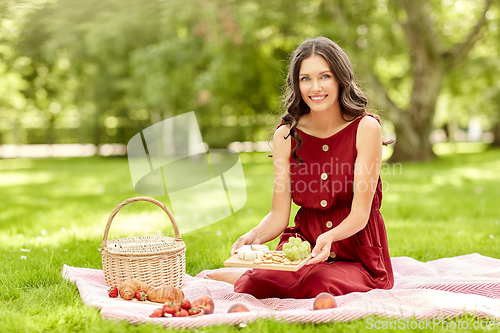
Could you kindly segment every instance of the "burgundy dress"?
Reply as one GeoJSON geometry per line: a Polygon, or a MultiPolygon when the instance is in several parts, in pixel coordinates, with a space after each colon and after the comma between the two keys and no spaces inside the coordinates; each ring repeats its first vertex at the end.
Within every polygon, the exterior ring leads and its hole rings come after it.
{"type": "MultiPolygon", "coordinates": [[[[332,243],[330,256],[327,261],[312,265],[307,265],[295,272],[278,271],[258,269],[249,270],[236,281],[234,288],[235,292],[251,294],[258,298],[312,298],[323,292],[339,295],[355,292],[364,292],[375,288],[386,289],[392,288],[394,281],[384,222],[379,210],[382,198],[381,181],[379,177],[368,222],[364,229],[346,239],[332,243]]],[[[301,207],[295,217],[295,226],[286,228],[276,249],[280,250],[289,237],[297,236],[310,242],[313,248],[318,236],[340,224],[349,214],[353,197],[354,164],[357,155],[356,138],[360,117],[335,134],[327,138],[317,138],[296,129],[302,140],[302,146],[296,151],[305,163],[295,168],[298,162],[290,156],[290,164],[292,187],[292,195],[294,203],[301,207]]],[[[292,150],[297,143],[292,139],[292,150]]],[[[365,188],[360,186],[361,192],[365,188]]]]}

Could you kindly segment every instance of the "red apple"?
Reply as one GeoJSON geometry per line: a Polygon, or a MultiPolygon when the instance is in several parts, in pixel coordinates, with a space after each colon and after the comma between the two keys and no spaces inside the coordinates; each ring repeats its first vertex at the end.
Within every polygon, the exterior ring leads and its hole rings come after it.
{"type": "Polygon", "coordinates": [[[249,312],[250,310],[244,305],[240,303],[235,303],[229,308],[228,313],[239,312],[249,312]]]}
{"type": "Polygon", "coordinates": [[[327,309],[331,308],[335,308],[337,307],[337,303],[335,299],[331,294],[324,292],[316,296],[316,297],[313,304],[313,310],[327,309]]]}
{"type": "Polygon", "coordinates": [[[201,296],[192,301],[192,305],[200,308],[204,310],[204,314],[210,314],[214,313],[215,305],[213,301],[210,297],[206,296],[201,296]]]}

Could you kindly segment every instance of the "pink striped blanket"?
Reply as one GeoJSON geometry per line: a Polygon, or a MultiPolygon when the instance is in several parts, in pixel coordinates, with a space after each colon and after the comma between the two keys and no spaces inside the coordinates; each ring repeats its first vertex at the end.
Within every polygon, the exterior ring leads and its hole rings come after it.
{"type": "Polygon", "coordinates": [[[396,285],[390,290],[374,290],[362,293],[353,293],[337,297],[338,308],[312,311],[313,299],[283,299],[273,298],[259,300],[250,295],[234,293],[232,284],[202,278],[210,271],[203,271],[194,277],[187,275],[182,289],[189,300],[206,294],[215,301],[215,313],[198,317],[174,318],[149,318],[150,314],[162,305],[108,298],[107,288],[102,270],[71,267],[64,264],[62,275],[77,286],[84,304],[99,308],[104,319],[126,320],[132,323],[143,323],[150,322],[168,327],[185,328],[193,328],[221,324],[237,324],[251,321],[260,318],[272,318],[279,321],[321,323],[335,321],[347,321],[374,315],[396,318],[409,318],[419,320],[430,318],[448,318],[466,314],[474,314],[479,318],[500,319],[500,260],[475,254],[440,259],[428,262],[421,262],[408,257],[392,257],[396,285]],[[235,313],[227,313],[228,308],[236,302],[243,303],[249,308],[251,312],[235,313]]]}

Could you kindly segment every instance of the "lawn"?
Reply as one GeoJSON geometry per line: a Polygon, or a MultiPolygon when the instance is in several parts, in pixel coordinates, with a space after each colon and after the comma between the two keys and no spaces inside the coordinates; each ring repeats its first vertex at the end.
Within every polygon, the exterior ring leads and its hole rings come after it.
{"type": "MultiPolygon", "coordinates": [[[[61,278],[62,264],[102,269],[99,248],[108,216],[117,204],[130,197],[138,196],[133,189],[126,158],[90,157],[92,158],[0,160],[0,314],[0,332],[159,332],[170,331],[151,325],[131,325],[127,323],[102,320],[98,310],[83,305],[76,287],[61,278]]],[[[488,150],[480,152],[454,153],[441,149],[442,155],[440,159],[427,163],[411,163],[383,166],[384,196],[382,212],[386,222],[391,256],[409,256],[422,261],[477,252],[483,255],[500,258],[500,213],[498,207],[500,195],[500,150],[488,150]]],[[[187,273],[194,275],[203,270],[221,267],[237,237],[256,225],[270,208],[272,181],[272,160],[262,153],[241,153],[247,186],[248,201],[244,207],[232,216],[216,224],[182,235],[187,247],[187,273]]],[[[110,239],[124,236],[155,234],[174,235],[170,223],[158,207],[148,203],[135,203],[122,208],[111,226],[110,239]]],[[[298,332],[367,331],[365,320],[317,325],[288,324],[267,320],[260,320],[243,327],[219,326],[196,330],[207,332],[298,332]]],[[[475,320],[469,316],[464,316],[462,320],[475,320]]],[[[165,198],[155,198],[168,204],[165,198]]],[[[275,240],[269,246],[277,245],[275,240]]]]}

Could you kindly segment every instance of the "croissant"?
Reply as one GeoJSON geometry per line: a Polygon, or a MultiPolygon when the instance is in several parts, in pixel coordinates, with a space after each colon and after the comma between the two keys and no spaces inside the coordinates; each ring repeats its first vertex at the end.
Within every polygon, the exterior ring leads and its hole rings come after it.
{"type": "Polygon", "coordinates": [[[149,285],[141,281],[133,279],[127,279],[120,284],[119,289],[119,293],[122,298],[126,300],[130,300],[134,298],[136,294],[136,292],[140,290],[144,290],[147,294],[150,289],[151,289],[149,285]]]}
{"type": "Polygon", "coordinates": [[[181,303],[185,297],[183,291],[179,288],[174,287],[167,285],[162,285],[152,290],[147,293],[148,297],[148,300],[155,302],[162,303],[170,302],[177,303],[181,303]]]}

